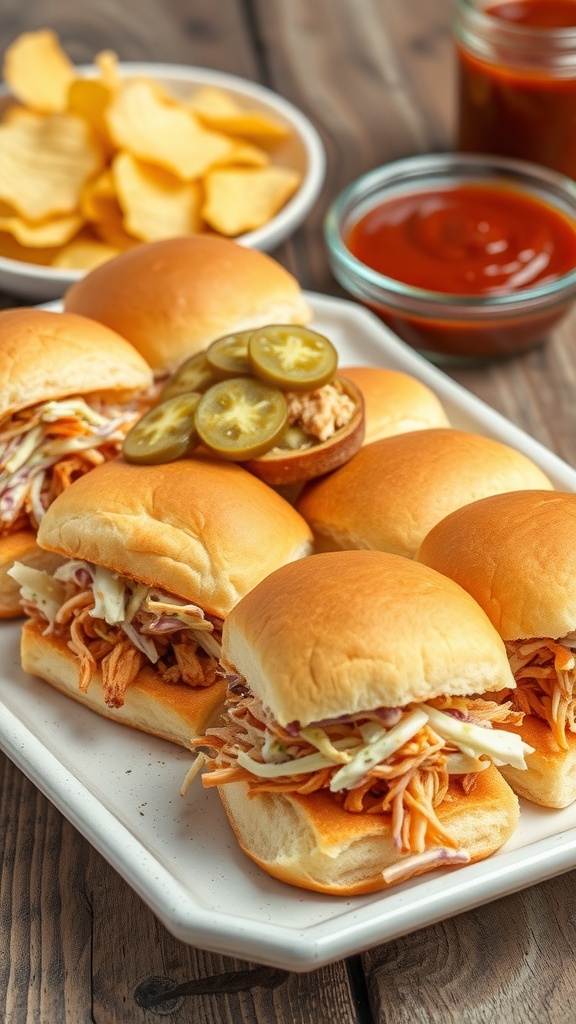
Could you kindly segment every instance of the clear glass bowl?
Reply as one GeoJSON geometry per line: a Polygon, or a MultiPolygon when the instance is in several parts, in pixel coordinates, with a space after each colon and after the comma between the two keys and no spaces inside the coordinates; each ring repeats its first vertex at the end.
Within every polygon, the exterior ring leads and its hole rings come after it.
{"type": "Polygon", "coordinates": [[[336,279],[349,294],[374,312],[403,340],[436,362],[467,362],[513,356],[540,343],[567,313],[576,297],[576,266],[552,280],[516,291],[485,295],[455,294],[416,287],[380,273],[359,260],[350,250],[347,243],[351,229],[371,210],[385,202],[410,193],[462,185],[487,185],[515,190],[555,208],[573,225],[576,239],[576,184],[560,174],[535,164],[499,157],[447,153],[412,157],[397,161],[368,172],[346,188],[330,207],[325,220],[325,237],[331,269],[336,279]]]}

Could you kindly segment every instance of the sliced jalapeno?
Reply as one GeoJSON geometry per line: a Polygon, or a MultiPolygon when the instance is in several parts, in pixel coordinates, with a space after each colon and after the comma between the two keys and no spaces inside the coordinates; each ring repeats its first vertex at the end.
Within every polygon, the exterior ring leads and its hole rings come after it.
{"type": "Polygon", "coordinates": [[[172,461],[187,454],[198,444],[198,436],[195,426],[195,414],[201,397],[200,393],[186,393],[168,398],[153,408],[134,424],[123,441],[123,454],[127,462],[145,464],[154,464],[172,461]]]}
{"type": "Polygon", "coordinates": [[[284,325],[280,324],[262,327],[251,332],[248,347],[249,358],[254,374],[266,382],[284,390],[309,391],[328,383],[336,373],[338,357],[335,348],[327,338],[311,329],[296,325],[284,325]]]}
{"type": "Polygon", "coordinates": [[[303,450],[310,448],[316,444],[316,439],[302,428],[294,425],[285,428],[278,440],[275,447],[294,451],[303,450]]]}
{"type": "Polygon", "coordinates": [[[183,393],[198,392],[203,392],[216,381],[216,377],[206,358],[205,351],[196,354],[185,361],[170,377],[160,392],[159,402],[183,393]]]}
{"type": "Polygon", "coordinates": [[[200,439],[208,448],[229,460],[240,461],[256,457],[273,447],[283,430],[287,420],[287,402],[282,392],[251,377],[241,377],[222,381],[212,386],[201,398],[196,413],[196,426],[200,439]]]}
{"type": "Polygon", "coordinates": [[[206,358],[213,371],[214,375],[221,379],[252,374],[252,370],[248,355],[248,341],[252,331],[247,330],[230,334],[217,339],[210,344],[206,351],[206,358]]]}

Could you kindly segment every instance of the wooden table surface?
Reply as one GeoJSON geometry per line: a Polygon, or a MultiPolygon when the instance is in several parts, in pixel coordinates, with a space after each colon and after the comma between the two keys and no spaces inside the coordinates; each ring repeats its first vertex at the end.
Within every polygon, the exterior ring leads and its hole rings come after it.
{"type": "MultiPolygon", "coordinates": [[[[451,30],[452,0],[203,0],[1,0],[0,49],[22,31],[47,26],[57,31],[73,60],[87,63],[99,49],[114,48],[122,59],[176,62],[212,67],[262,82],[298,105],[318,127],[327,151],[328,169],[324,192],[304,227],[274,255],[295,273],[304,288],[341,296],[328,268],[322,237],[322,218],[331,199],[359,173],[397,157],[452,148],[455,81],[451,30]]],[[[0,754],[0,1023],[5,1024],[146,1024],[160,1015],[139,1005],[151,978],[167,978],[178,985],[256,966],[189,947],[172,937],[111,867],[9,761],[0,754]]],[[[571,1005],[576,979],[576,874],[572,872],[323,969],[288,976],[274,989],[255,984],[246,992],[186,995],[163,1008],[165,1019],[176,1022],[247,1022],[293,1024],[393,1022],[399,1024],[498,1022],[502,1024],[575,1024],[576,1012],[571,1005]]],[[[454,377],[571,463],[576,466],[576,316],[570,317],[544,347],[507,363],[453,371],[454,377]]],[[[4,294],[1,305],[16,304],[4,294]]]]}

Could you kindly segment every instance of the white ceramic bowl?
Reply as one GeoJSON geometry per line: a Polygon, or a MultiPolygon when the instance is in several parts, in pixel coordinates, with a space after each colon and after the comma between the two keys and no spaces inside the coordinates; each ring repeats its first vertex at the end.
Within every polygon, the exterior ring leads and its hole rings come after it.
{"type": "MultiPolygon", "coordinates": [[[[212,86],[224,89],[243,106],[269,113],[289,125],[291,134],[274,149],[273,162],[301,171],[302,177],[300,187],[282,209],[263,227],[235,238],[239,244],[267,252],[274,250],[300,226],[318,198],[324,179],[326,162],[324,148],[318,133],[308,118],[291,103],[267,88],[239,77],[210,69],[167,64],[130,62],[119,64],[120,73],[126,77],[144,76],[162,82],[176,95],[188,94],[194,86],[212,86]]],[[[0,256],[0,290],[32,300],[42,301],[61,297],[69,286],[84,275],[86,271],[55,268],[10,259],[0,256]]],[[[9,102],[8,89],[0,85],[0,107],[9,102]]],[[[94,74],[94,66],[79,66],[78,72],[88,75],[94,74]]]]}

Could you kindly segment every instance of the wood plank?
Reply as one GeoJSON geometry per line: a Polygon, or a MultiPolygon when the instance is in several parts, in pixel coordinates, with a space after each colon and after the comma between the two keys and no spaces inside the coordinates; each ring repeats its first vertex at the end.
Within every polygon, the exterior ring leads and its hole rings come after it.
{"type": "MultiPolygon", "coordinates": [[[[212,66],[264,82],[300,106],[319,128],[329,157],[325,191],[304,228],[275,254],[310,289],[341,295],[327,267],[321,229],[323,216],[331,199],[359,173],[393,158],[450,147],[453,131],[453,53],[450,29],[453,0],[410,0],[376,5],[372,0],[254,0],[247,2],[199,0],[192,6],[184,0],[86,0],[72,7],[71,0],[37,0],[33,6],[5,0],[0,28],[1,49],[21,30],[49,23],[60,34],[74,60],[89,61],[96,50],[114,45],[124,60],[163,60],[212,66]]],[[[4,837],[0,874],[0,1014],[8,1024],[70,1024],[154,1021],[157,1016],[138,1007],[134,994],[141,983],[158,976],[179,983],[251,965],[188,947],[171,936],[117,874],[5,758],[0,755],[0,834],[4,837]]],[[[367,1009],[357,959],[289,979],[280,989],[242,994],[190,997],[168,1019],[218,1022],[354,1022],[374,1020],[481,1024],[489,1020],[568,1024],[571,989],[576,981],[573,955],[574,877],[573,873],[370,951],[362,957],[373,1014],[367,1009]]],[[[507,363],[448,372],[576,466],[576,363],[573,346],[576,317],[572,316],[546,347],[507,363]]]]}
{"type": "Polygon", "coordinates": [[[571,1024],[575,1016],[571,1006],[574,981],[573,937],[576,908],[575,873],[573,872],[370,951],[364,958],[375,1021],[397,1024],[485,1024],[496,1021],[512,1024],[571,1024]]]}
{"type": "Polygon", "coordinates": [[[122,0],[116,3],[103,0],[82,0],[82,4],[72,4],[71,0],[38,0],[32,5],[26,5],[17,0],[5,0],[0,25],[0,52],[21,32],[48,26],[58,33],[64,47],[72,60],[78,63],[90,63],[97,52],[104,49],[114,49],[123,61],[150,61],[205,65],[252,78],[256,76],[258,68],[254,47],[247,27],[241,0],[195,0],[193,8],[182,0],[122,0]]]}
{"type": "Polygon", "coordinates": [[[451,0],[375,4],[370,0],[317,0],[312,4],[305,0],[255,0],[267,61],[269,84],[301,108],[319,129],[327,152],[328,166],[324,190],[302,230],[276,255],[292,269],[295,265],[303,287],[330,294],[344,295],[328,269],[322,234],[322,222],[329,204],[345,185],[362,173],[382,163],[416,153],[447,148],[453,129],[453,46],[450,32],[451,0]]]}
{"type": "MultiPolygon", "coordinates": [[[[256,966],[243,961],[204,952],[174,938],[116,872],[104,860],[4,755],[0,755],[0,830],[3,852],[0,862],[0,1018],[4,1024],[84,1024],[94,1020],[101,1024],[131,1024],[156,1017],[139,1005],[136,997],[151,989],[151,979],[164,979],[174,985],[256,966]]],[[[316,1024],[319,1019],[352,1024],[358,1021],[353,983],[344,964],[337,964],[303,975],[291,974],[278,989],[255,988],[250,992],[186,997],[178,1000],[179,1012],[170,1019],[208,1019],[213,1022],[289,1021],[294,1024],[316,1024]]]]}

